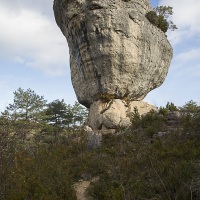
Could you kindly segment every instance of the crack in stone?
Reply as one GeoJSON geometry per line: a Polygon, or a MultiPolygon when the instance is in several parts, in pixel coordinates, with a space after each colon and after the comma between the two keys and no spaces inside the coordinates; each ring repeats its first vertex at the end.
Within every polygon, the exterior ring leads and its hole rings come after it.
{"type": "Polygon", "coordinates": [[[105,113],[108,109],[109,110],[113,102],[113,100],[112,100],[109,102],[107,103],[109,104],[107,108],[103,109],[100,113],[101,114],[105,113]]]}

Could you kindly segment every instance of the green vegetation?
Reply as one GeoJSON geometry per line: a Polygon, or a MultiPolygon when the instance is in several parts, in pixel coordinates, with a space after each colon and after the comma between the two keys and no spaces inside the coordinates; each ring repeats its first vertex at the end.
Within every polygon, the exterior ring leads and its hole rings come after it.
{"type": "Polygon", "coordinates": [[[169,6],[159,6],[155,8],[154,9],[153,11],[149,11],[146,15],[146,17],[152,24],[160,29],[165,33],[169,30],[168,29],[172,30],[173,31],[178,28],[177,27],[170,19],[170,18],[173,14],[173,8],[169,6]]]}
{"type": "Polygon", "coordinates": [[[200,199],[200,107],[196,102],[190,101],[180,108],[176,107],[173,103],[167,103],[166,107],[160,108],[158,113],[152,111],[144,116],[140,116],[136,108],[133,114],[132,123],[131,127],[121,131],[116,135],[103,135],[102,146],[95,149],[91,149],[87,148],[87,135],[80,125],[80,119],[85,118],[85,112],[83,116],[79,109],[80,105],[73,106],[67,105],[62,101],[56,100],[45,106],[42,116],[42,120],[36,122],[36,118],[29,118],[27,121],[25,115],[21,115],[17,118],[2,114],[0,117],[0,149],[1,154],[0,161],[1,172],[0,175],[0,199],[5,200],[36,200],[40,199],[51,200],[76,200],[75,191],[73,186],[79,179],[89,180],[93,177],[99,177],[99,181],[92,183],[88,190],[91,199],[110,200],[140,200],[145,199],[176,200],[200,199]],[[77,122],[69,121],[65,121],[67,117],[72,118],[77,122]]]}
{"type": "Polygon", "coordinates": [[[10,118],[14,120],[18,120],[22,119],[27,121],[30,120],[38,120],[41,118],[42,110],[46,104],[46,99],[45,101],[43,96],[40,96],[35,93],[35,92],[30,89],[28,89],[25,91],[21,88],[18,89],[18,90],[14,92],[14,103],[9,105],[3,114],[10,118]]]}
{"type": "Polygon", "coordinates": [[[67,126],[68,128],[74,126],[82,124],[87,117],[88,110],[82,106],[77,102],[72,106],[70,104],[66,104],[63,99],[61,100],[55,100],[47,104],[47,100],[45,100],[43,96],[40,96],[30,89],[25,90],[21,88],[14,92],[14,100],[13,104],[9,104],[9,105],[1,115],[5,118],[15,123],[22,123],[20,122],[29,123],[36,123],[34,124],[43,123],[50,124],[59,127],[63,127],[67,126]]]}

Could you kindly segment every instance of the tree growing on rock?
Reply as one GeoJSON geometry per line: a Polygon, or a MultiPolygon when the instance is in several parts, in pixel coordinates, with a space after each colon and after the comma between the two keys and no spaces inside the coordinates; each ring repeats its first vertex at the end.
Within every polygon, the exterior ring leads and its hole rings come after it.
{"type": "Polygon", "coordinates": [[[171,20],[171,16],[173,15],[173,8],[169,6],[159,6],[155,8],[154,7],[153,11],[149,11],[146,15],[147,19],[154,25],[159,28],[165,33],[169,30],[168,29],[172,30],[173,31],[178,28],[177,27],[171,20]]]}

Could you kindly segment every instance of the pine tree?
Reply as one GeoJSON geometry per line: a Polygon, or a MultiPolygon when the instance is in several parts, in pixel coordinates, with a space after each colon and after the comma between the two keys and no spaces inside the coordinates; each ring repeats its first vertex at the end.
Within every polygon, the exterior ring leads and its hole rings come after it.
{"type": "Polygon", "coordinates": [[[46,106],[46,99],[45,101],[43,96],[40,96],[38,95],[32,90],[30,88],[25,91],[24,89],[20,88],[13,93],[14,95],[14,103],[9,105],[6,109],[2,114],[7,116],[12,119],[17,120],[36,121],[40,121],[42,117],[42,112],[45,106],[46,106]]]}
{"type": "Polygon", "coordinates": [[[45,113],[47,116],[46,120],[51,124],[52,124],[56,126],[62,126],[64,125],[67,111],[67,106],[63,98],[61,101],[57,99],[57,100],[52,101],[54,102],[49,103],[45,112],[45,113]]]}

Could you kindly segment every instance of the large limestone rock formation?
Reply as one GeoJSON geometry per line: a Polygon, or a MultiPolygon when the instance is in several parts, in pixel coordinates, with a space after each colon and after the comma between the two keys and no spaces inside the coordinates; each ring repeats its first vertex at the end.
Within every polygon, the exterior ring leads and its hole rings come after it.
{"type": "Polygon", "coordinates": [[[164,33],[159,29],[150,23],[144,15],[152,9],[148,0],[54,0],[54,9],[56,21],[61,30],[68,42],[70,54],[70,63],[72,83],[79,102],[90,109],[89,125],[94,129],[101,129],[105,128],[114,129],[120,125],[130,124],[130,119],[127,110],[127,106],[123,102],[125,99],[129,101],[140,101],[152,90],[162,84],[166,77],[172,56],[172,49],[164,33]],[[108,108],[102,108],[106,106],[111,106],[108,108]]]}
{"type": "Polygon", "coordinates": [[[116,0],[54,0],[54,6],[55,16],[58,25],[67,39],[70,51],[70,61],[72,82],[79,102],[88,107],[95,101],[99,100],[101,94],[113,94],[115,98],[122,99],[127,96],[134,100],[140,100],[144,98],[148,92],[162,84],[167,74],[172,56],[172,49],[165,35],[161,30],[154,26],[146,19],[145,15],[151,8],[148,0],[132,0],[128,1],[116,0]]]}

